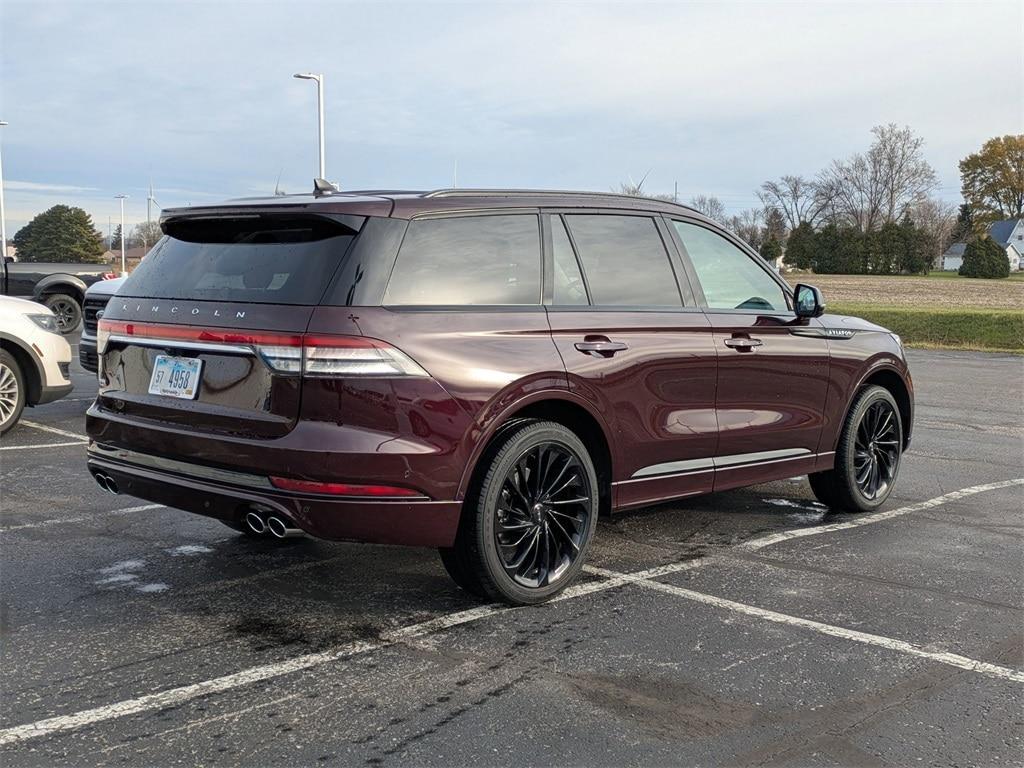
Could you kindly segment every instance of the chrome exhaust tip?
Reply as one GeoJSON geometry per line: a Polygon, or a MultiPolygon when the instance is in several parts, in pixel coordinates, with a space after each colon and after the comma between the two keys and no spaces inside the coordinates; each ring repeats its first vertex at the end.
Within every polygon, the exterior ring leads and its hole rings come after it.
{"type": "Polygon", "coordinates": [[[267,525],[261,515],[254,511],[249,511],[244,518],[244,522],[249,531],[255,534],[260,535],[264,534],[267,530],[267,525]]]}
{"type": "Polygon", "coordinates": [[[267,520],[267,526],[271,534],[275,537],[281,539],[291,537],[304,535],[303,531],[295,526],[289,521],[277,516],[270,516],[267,520]]]}
{"type": "Polygon", "coordinates": [[[98,472],[94,474],[94,478],[99,486],[110,494],[119,495],[119,489],[117,483],[111,476],[98,472]]]}

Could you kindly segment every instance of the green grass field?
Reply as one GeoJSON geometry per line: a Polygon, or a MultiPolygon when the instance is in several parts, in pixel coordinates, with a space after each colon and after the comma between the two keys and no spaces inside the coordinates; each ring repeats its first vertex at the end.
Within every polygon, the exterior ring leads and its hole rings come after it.
{"type": "Polygon", "coordinates": [[[804,282],[818,286],[823,291],[829,312],[859,316],[899,333],[908,347],[966,349],[1024,353],[1024,273],[1013,273],[1010,278],[999,280],[964,279],[950,272],[934,272],[927,276],[818,275],[810,274],[785,276],[791,283],[804,282]]]}
{"type": "Polygon", "coordinates": [[[857,316],[885,327],[899,334],[906,345],[911,347],[997,351],[1024,354],[1024,311],[979,309],[890,307],[874,304],[838,304],[827,307],[831,312],[857,316]]]}

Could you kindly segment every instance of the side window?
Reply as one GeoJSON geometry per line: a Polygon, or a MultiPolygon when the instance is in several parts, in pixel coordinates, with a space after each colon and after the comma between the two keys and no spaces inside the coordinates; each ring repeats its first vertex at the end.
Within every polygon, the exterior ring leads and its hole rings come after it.
{"type": "Polygon", "coordinates": [[[585,285],[570,241],[560,216],[552,215],[549,219],[551,224],[554,278],[553,283],[553,306],[577,305],[585,305],[589,304],[585,285]]]}
{"type": "Polygon", "coordinates": [[[577,247],[590,290],[593,305],[610,306],[682,306],[682,301],[668,256],[654,220],[648,217],[592,214],[584,215],[573,214],[565,217],[577,247]]]}
{"type": "Polygon", "coordinates": [[[709,309],[736,309],[785,312],[789,309],[784,292],[775,280],[747,254],[720,235],[704,227],[680,221],[673,222],[699,278],[709,309]]]}
{"type": "Polygon", "coordinates": [[[540,303],[541,263],[538,217],[534,215],[504,215],[414,220],[410,224],[398,255],[396,264],[384,297],[384,305],[535,305],[540,303]]]}

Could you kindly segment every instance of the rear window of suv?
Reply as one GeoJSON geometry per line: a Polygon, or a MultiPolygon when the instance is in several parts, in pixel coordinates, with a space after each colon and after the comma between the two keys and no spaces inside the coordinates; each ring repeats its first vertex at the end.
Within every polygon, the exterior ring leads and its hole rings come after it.
{"type": "Polygon", "coordinates": [[[535,305],[540,303],[541,255],[538,217],[530,213],[413,220],[398,253],[397,261],[384,297],[384,305],[535,305]]]}
{"type": "Polygon", "coordinates": [[[307,305],[317,304],[352,242],[363,219],[345,216],[343,221],[318,218],[255,217],[251,218],[183,220],[167,224],[167,234],[146,256],[126,281],[119,294],[150,298],[208,300],[232,302],[307,305]]]}

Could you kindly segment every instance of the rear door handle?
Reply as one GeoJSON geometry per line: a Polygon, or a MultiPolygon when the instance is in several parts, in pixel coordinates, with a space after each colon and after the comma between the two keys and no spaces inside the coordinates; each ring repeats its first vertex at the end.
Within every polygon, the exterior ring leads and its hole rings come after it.
{"type": "Polygon", "coordinates": [[[729,347],[741,351],[751,351],[755,348],[764,345],[760,339],[743,337],[732,337],[724,339],[724,344],[729,347]]]}
{"type": "Polygon", "coordinates": [[[606,340],[597,340],[593,341],[584,341],[575,343],[575,347],[578,351],[595,356],[600,356],[609,357],[620,351],[628,349],[625,343],[606,340]]]}

